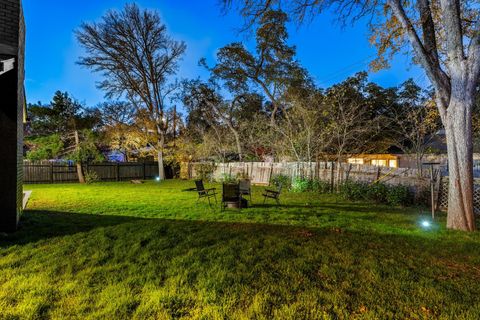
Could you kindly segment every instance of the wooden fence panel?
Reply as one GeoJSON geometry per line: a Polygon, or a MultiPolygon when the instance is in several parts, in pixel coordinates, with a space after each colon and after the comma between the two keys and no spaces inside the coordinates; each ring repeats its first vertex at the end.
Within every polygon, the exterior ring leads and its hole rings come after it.
{"type": "MultiPolygon", "coordinates": [[[[152,179],[158,175],[158,163],[96,163],[83,166],[84,172],[95,172],[101,181],[122,181],[136,179],[152,179]]],[[[78,182],[77,170],[75,164],[70,164],[36,163],[24,162],[24,183],[28,184],[41,183],[57,183],[78,182]]]]}

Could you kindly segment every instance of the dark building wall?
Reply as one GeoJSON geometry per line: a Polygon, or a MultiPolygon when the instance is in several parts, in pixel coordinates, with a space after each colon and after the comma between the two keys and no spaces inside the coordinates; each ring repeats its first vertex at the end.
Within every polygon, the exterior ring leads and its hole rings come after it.
{"type": "Polygon", "coordinates": [[[0,75],[0,88],[1,92],[0,105],[0,220],[0,232],[10,232],[15,230],[22,211],[22,200],[23,160],[22,156],[23,150],[23,114],[25,99],[23,84],[24,80],[24,63],[25,27],[20,0],[0,0],[0,59],[5,60],[11,58],[15,58],[15,68],[0,75]]]}

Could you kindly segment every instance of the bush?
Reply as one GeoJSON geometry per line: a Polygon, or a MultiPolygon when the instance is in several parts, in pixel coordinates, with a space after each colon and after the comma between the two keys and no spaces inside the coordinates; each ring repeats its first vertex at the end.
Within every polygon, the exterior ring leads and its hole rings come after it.
{"type": "Polygon", "coordinates": [[[372,184],[360,182],[345,182],[340,188],[340,193],[342,197],[348,200],[355,201],[363,200],[396,206],[405,206],[413,203],[413,196],[408,187],[404,186],[392,186],[382,183],[376,183],[372,184]]]}
{"type": "Polygon", "coordinates": [[[92,183],[100,181],[100,179],[98,175],[95,171],[89,170],[84,174],[85,182],[88,184],[92,184],[92,183]]]}
{"type": "Polygon", "coordinates": [[[396,206],[405,206],[409,205],[413,203],[413,195],[409,189],[408,187],[399,185],[397,186],[389,186],[386,199],[388,204],[396,206]]]}
{"type": "Polygon", "coordinates": [[[358,182],[345,182],[340,186],[339,190],[342,197],[348,200],[354,201],[365,200],[368,189],[368,185],[364,183],[358,182]]]}
{"type": "Polygon", "coordinates": [[[378,183],[368,184],[367,186],[366,193],[366,199],[377,203],[387,203],[387,195],[389,187],[385,184],[376,182],[378,183]]]}
{"type": "Polygon", "coordinates": [[[294,192],[303,192],[310,191],[311,187],[310,180],[298,177],[294,179],[291,186],[291,190],[294,192]]]}
{"type": "Polygon", "coordinates": [[[281,174],[275,174],[277,175],[273,175],[270,180],[270,184],[274,184],[278,188],[281,184],[283,188],[290,189],[291,187],[291,179],[289,176],[281,174]]]}
{"type": "Polygon", "coordinates": [[[230,174],[225,173],[221,175],[220,181],[224,183],[235,183],[237,182],[237,178],[230,174]]]}
{"type": "Polygon", "coordinates": [[[331,191],[331,187],[330,183],[321,180],[313,179],[314,180],[309,180],[310,187],[308,188],[312,191],[320,193],[327,193],[331,191]]]}

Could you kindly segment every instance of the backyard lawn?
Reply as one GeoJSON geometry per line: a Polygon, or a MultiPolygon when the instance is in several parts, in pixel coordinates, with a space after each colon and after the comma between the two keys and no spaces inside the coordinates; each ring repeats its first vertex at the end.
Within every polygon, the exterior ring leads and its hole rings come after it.
{"type": "Polygon", "coordinates": [[[211,208],[204,202],[196,205],[197,193],[181,190],[193,186],[193,181],[150,182],[143,184],[117,183],[37,185],[24,186],[26,190],[33,190],[29,207],[22,218],[20,230],[16,234],[0,236],[0,319],[179,319],[273,319],[480,319],[480,235],[445,230],[443,214],[431,228],[423,229],[419,223],[428,215],[428,210],[419,208],[395,208],[364,203],[350,203],[335,196],[310,193],[286,193],[281,196],[282,206],[262,205],[261,187],[254,187],[254,207],[239,211],[211,208]]]}

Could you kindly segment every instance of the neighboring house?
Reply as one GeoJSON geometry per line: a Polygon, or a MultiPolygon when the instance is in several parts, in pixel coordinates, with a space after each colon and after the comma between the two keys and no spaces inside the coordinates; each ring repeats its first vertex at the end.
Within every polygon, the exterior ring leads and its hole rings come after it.
{"type": "Polygon", "coordinates": [[[24,72],[25,29],[21,0],[0,0],[0,86],[1,90],[0,101],[0,136],[2,140],[0,144],[0,232],[10,232],[15,231],[22,212],[23,187],[22,183],[23,177],[23,127],[25,111],[24,72]]]}
{"type": "Polygon", "coordinates": [[[392,154],[362,154],[356,155],[348,158],[346,162],[353,164],[359,164],[379,166],[393,167],[395,168],[399,167],[399,156],[392,154]]]}

